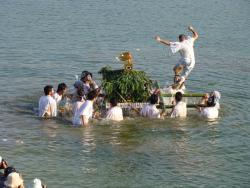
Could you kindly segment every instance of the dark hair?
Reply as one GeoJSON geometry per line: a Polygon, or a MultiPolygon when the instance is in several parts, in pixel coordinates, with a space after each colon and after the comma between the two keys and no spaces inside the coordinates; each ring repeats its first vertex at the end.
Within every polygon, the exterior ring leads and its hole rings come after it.
{"type": "Polygon", "coordinates": [[[15,168],[13,167],[6,167],[8,168],[4,169],[4,176],[7,177],[10,173],[15,172],[17,172],[15,168]]]}
{"type": "Polygon", "coordinates": [[[215,101],[214,103],[215,99],[214,98],[216,97],[212,96],[208,98],[207,105],[208,107],[212,107],[215,106],[215,101]]]}
{"type": "Polygon", "coordinates": [[[158,95],[154,94],[152,94],[149,99],[150,104],[156,104],[158,101],[158,95]]]}
{"type": "Polygon", "coordinates": [[[64,83],[60,83],[59,85],[58,83],[58,87],[57,92],[64,91],[67,87],[68,86],[64,83]]]}
{"type": "Polygon", "coordinates": [[[97,89],[90,91],[87,95],[87,99],[90,100],[92,100],[97,97],[99,93],[97,89]]]}
{"type": "Polygon", "coordinates": [[[44,87],[44,94],[46,95],[50,95],[48,94],[52,91],[53,87],[52,85],[48,85],[44,87]]]}
{"type": "Polygon", "coordinates": [[[88,75],[90,75],[92,79],[93,76],[91,72],[87,71],[82,71],[81,76],[81,80],[85,79],[88,75]]]}
{"type": "Polygon", "coordinates": [[[118,102],[116,98],[112,97],[110,100],[110,104],[114,107],[115,105],[116,107],[118,102]]]}
{"type": "Polygon", "coordinates": [[[182,100],[183,94],[181,92],[177,92],[175,95],[175,99],[177,103],[178,102],[182,100]]]}
{"type": "Polygon", "coordinates": [[[182,34],[180,34],[179,37],[179,41],[183,41],[185,39],[186,35],[182,34]]]}

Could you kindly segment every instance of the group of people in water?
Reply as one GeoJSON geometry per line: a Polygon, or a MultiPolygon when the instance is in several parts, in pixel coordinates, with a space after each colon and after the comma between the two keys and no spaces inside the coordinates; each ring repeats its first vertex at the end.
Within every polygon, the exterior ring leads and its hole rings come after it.
{"type": "MultiPolygon", "coordinates": [[[[60,83],[55,93],[52,86],[48,85],[44,87],[44,96],[41,96],[39,100],[39,116],[45,118],[52,117],[56,117],[63,109],[62,103],[64,97],[71,101],[72,119],[72,124],[75,126],[84,126],[88,125],[91,118],[98,118],[102,117],[108,120],[119,121],[123,121],[123,112],[122,108],[118,104],[116,98],[112,98],[109,100],[110,104],[109,110],[102,114],[95,112],[94,104],[99,102],[101,98],[105,97],[101,93],[100,95],[100,90],[97,84],[92,78],[92,74],[87,71],[83,71],[81,75],[81,79],[74,83],[74,89],[70,92],[65,83],[60,83]]],[[[183,100],[183,93],[176,89],[175,98],[172,110],[168,113],[157,108],[160,100],[159,94],[160,90],[155,90],[149,98],[149,102],[143,106],[140,111],[137,110],[139,115],[143,117],[150,118],[163,118],[167,116],[172,118],[181,117],[187,117],[187,104],[183,100]]],[[[200,104],[205,107],[199,107],[200,114],[205,117],[210,118],[217,118],[218,114],[220,94],[218,91],[215,91],[204,95],[202,99],[200,104]]]]}
{"type": "MultiPolygon", "coordinates": [[[[55,93],[51,85],[44,86],[44,96],[41,97],[39,101],[39,116],[45,118],[57,116],[58,111],[60,112],[63,108],[59,107],[63,98],[71,99],[72,109],[72,124],[78,126],[84,126],[88,125],[90,119],[100,117],[100,114],[96,113],[94,109],[94,103],[98,102],[103,96],[100,92],[100,88],[93,79],[93,74],[87,71],[83,71],[79,80],[74,83],[74,90],[70,92],[67,92],[67,85],[64,83],[60,83],[56,92],[55,93]]],[[[166,91],[175,95],[175,99],[172,110],[168,113],[161,111],[157,108],[157,104],[159,104],[159,96],[160,90],[153,91],[151,96],[149,98],[149,103],[143,106],[139,113],[142,117],[153,118],[162,118],[168,116],[172,118],[179,117],[187,117],[187,105],[183,100],[183,94],[185,91],[185,86],[184,84],[195,65],[194,47],[194,43],[198,38],[198,34],[191,25],[187,29],[192,32],[193,36],[190,37],[183,34],[179,35],[179,42],[171,42],[167,39],[163,40],[158,36],[155,37],[156,41],[169,46],[173,53],[179,52],[181,56],[180,60],[174,67],[174,83],[166,91]]],[[[197,107],[201,115],[202,116],[208,118],[217,118],[219,113],[219,106],[220,92],[215,91],[204,95],[200,103],[205,107],[197,107]]],[[[105,114],[101,114],[105,119],[116,121],[123,121],[123,110],[118,105],[116,98],[110,98],[110,109],[105,114]]]]}
{"type": "MultiPolygon", "coordinates": [[[[24,181],[22,176],[13,166],[9,166],[7,161],[0,156],[0,188],[25,188],[25,186],[24,181]]],[[[48,187],[44,184],[43,184],[41,180],[37,178],[36,177],[33,181],[31,188],[46,188],[48,187]]]]}
{"type": "MultiPolygon", "coordinates": [[[[76,126],[83,125],[89,125],[89,120],[93,117],[100,117],[100,113],[98,116],[96,111],[94,113],[94,103],[98,101],[98,99],[105,97],[100,93],[100,89],[96,83],[92,78],[93,74],[87,71],[83,71],[81,75],[80,80],[77,80],[74,84],[74,90],[70,91],[65,83],[60,83],[56,92],[55,93],[52,86],[48,85],[44,87],[44,96],[40,97],[39,102],[39,116],[44,118],[51,117],[55,117],[58,115],[57,111],[61,112],[64,106],[60,104],[63,100],[63,98],[67,98],[67,100],[70,100],[72,113],[72,124],[76,126]]],[[[110,98],[110,104],[111,108],[107,111],[105,115],[105,119],[111,119],[109,120],[119,121],[123,120],[123,116],[122,109],[117,106],[117,100],[114,98],[110,98]]]]}

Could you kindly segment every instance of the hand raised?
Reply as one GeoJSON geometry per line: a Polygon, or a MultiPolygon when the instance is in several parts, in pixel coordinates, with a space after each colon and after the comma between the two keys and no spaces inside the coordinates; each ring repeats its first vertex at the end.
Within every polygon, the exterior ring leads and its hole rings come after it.
{"type": "Polygon", "coordinates": [[[155,40],[157,41],[161,41],[161,38],[159,36],[155,36],[155,40]]]}
{"type": "Polygon", "coordinates": [[[193,31],[195,29],[190,25],[189,24],[188,29],[189,31],[193,31]]]}

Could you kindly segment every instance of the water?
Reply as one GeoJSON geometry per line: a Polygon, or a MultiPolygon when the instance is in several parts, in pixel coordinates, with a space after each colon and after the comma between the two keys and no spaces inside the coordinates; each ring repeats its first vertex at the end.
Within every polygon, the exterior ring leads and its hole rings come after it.
{"type": "Polygon", "coordinates": [[[121,1],[109,0],[103,1],[29,0],[19,1],[15,0],[7,1],[0,0],[0,84],[1,88],[0,105],[0,153],[23,174],[26,184],[30,185],[32,179],[36,177],[43,179],[52,188],[67,187],[229,187],[249,187],[250,161],[249,90],[250,54],[249,40],[250,20],[250,2],[246,0],[233,1],[229,0],[194,1],[190,0],[181,2],[165,0],[153,1],[121,1]],[[196,58],[196,65],[186,86],[191,91],[199,92],[219,90],[222,94],[220,117],[216,122],[208,122],[197,117],[193,111],[186,120],[166,120],[162,121],[128,120],[118,124],[110,124],[103,122],[95,122],[93,126],[85,129],[71,128],[69,122],[60,119],[43,121],[35,116],[33,110],[45,84],[52,84],[56,87],[59,82],[66,82],[69,86],[73,83],[75,76],[83,70],[93,71],[95,79],[99,80],[98,70],[105,65],[110,65],[115,68],[122,67],[115,58],[121,51],[130,50],[134,56],[136,69],[144,70],[154,79],[159,81],[163,84],[172,79],[172,68],[179,55],[171,55],[167,48],[155,42],[153,38],[156,34],[175,41],[179,33],[186,33],[187,24],[191,24],[199,31],[200,37],[195,46],[196,58]]]}

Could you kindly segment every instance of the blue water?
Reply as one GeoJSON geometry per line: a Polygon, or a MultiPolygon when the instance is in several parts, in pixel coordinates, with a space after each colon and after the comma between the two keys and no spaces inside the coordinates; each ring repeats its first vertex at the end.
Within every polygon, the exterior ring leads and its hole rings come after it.
{"type": "Polygon", "coordinates": [[[19,170],[23,175],[26,185],[30,185],[32,179],[36,177],[43,179],[50,187],[177,187],[249,187],[250,179],[250,128],[249,103],[250,41],[249,35],[250,27],[250,2],[246,0],[175,1],[163,0],[154,1],[146,0],[131,1],[109,0],[102,1],[32,0],[0,0],[0,84],[1,88],[0,103],[0,154],[19,170]],[[66,82],[70,87],[74,80],[74,75],[86,70],[92,71],[96,80],[100,82],[100,77],[97,73],[100,68],[107,65],[117,68],[123,66],[114,59],[121,51],[128,50],[133,53],[136,69],[145,71],[155,80],[160,80],[161,86],[172,81],[172,68],[179,57],[170,53],[168,48],[155,42],[153,36],[158,35],[174,41],[180,33],[187,33],[188,24],[193,24],[201,36],[195,45],[196,65],[186,85],[189,91],[200,92],[219,90],[222,94],[220,117],[216,122],[208,122],[197,117],[194,112],[189,112],[189,117],[184,120],[127,120],[118,124],[110,124],[103,122],[95,122],[91,128],[74,129],[70,127],[70,123],[60,119],[43,121],[36,117],[33,110],[37,105],[37,101],[45,84],[51,84],[56,87],[59,82],[66,82]]]}

